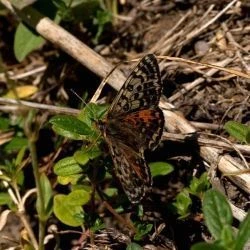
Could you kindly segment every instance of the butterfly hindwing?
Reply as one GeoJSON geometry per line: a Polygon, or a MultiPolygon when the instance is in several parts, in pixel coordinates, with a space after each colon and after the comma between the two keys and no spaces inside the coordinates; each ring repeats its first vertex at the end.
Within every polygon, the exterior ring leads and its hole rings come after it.
{"type": "Polygon", "coordinates": [[[120,142],[114,141],[114,139],[109,138],[109,143],[108,143],[114,164],[115,173],[119,180],[127,196],[132,203],[138,203],[144,196],[150,187],[152,182],[149,168],[145,160],[143,154],[137,153],[129,147],[124,144],[120,142]]]}

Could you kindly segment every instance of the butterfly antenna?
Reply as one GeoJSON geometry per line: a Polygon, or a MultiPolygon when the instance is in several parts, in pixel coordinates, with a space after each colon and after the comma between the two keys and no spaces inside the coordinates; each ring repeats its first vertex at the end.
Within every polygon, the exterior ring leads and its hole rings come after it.
{"type": "MultiPolygon", "coordinates": [[[[91,110],[91,107],[87,105],[87,104],[82,97],[81,97],[72,89],[69,90],[84,104],[86,109],[87,109],[93,113],[94,112],[92,108],[91,110]]],[[[91,102],[90,100],[89,104],[91,102]]]]}
{"type": "Polygon", "coordinates": [[[81,97],[72,89],[70,89],[70,90],[80,101],[86,105],[87,105],[87,104],[82,97],[81,97]]]}
{"type": "Polygon", "coordinates": [[[95,140],[93,141],[92,141],[87,150],[87,152],[91,150],[96,144],[97,146],[97,142],[101,136],[101,133],[99,133],[99,134],[95,140]]]}
{"type": "Polygon", "coordinates": [[[111,75],[115,70],[118,66],[119,66],[123,63],[122,61],[120,62],[115,66],[112,69],[102,81],[97,89],[95,93],[91,99],[90,102],[91,102],[95,103],[99,97],[105,85],[109,79],[111,75]]]}
{"type": "MultiPolygon", "coordinates": [[[[129,61],[122,61],[118,63],[110,70],[110,71],[107,75],[102,81],[97,89],[95,93],[91,99],[90,102],[95,103],[99,97],[102,91],[102,90],[109,79],[111,75],[121,64],[131,62],[129,61]]],[[[138,61],[138,59],[133,59],[135,60],[130,60],[133,61],[138,61]]]]}

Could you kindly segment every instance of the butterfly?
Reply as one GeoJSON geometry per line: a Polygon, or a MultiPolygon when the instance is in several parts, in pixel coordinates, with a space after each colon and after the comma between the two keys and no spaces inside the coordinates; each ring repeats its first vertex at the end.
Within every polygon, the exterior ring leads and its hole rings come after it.
{"type": "Polygon", "coordinates": [[[162,82],[159,67],[156,59],[153,54],[148,54],[142,58],[132,71],[112,103],[104,120],[99,121],[98,125],[107,143],[113,160],[115,173],[121,184],[126,195],[132,203],[139,203],[152,186],[152,179],[149,167],[146,162],[144,156],[144,150],[154,150],[159,142],[163,131],[164,123],[164,117],[162,111],[158,106],[162,90],[162,82]]]}

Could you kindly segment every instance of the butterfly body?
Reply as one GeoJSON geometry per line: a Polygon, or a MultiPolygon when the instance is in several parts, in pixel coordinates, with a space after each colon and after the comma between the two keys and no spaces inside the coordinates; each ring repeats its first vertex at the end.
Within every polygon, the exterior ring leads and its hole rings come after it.
{"type": "Polygon", "coordinates": [[[114,100],[109,109],[105,120],[98,123],[98,125],[109,147],[115,167],[115,174],[119,179],[125,192],[132,203],[138,203],[150,188],[152,184],[152,180],[149,168],[144,157],[144,151],[154,149],[158,144],[162,134],[164,123],[164,119],[162,111],[158,106],[162,90],[162,86],[159,69],[156,58],[151,54],[144,57],[133,70],[114,100]]]}

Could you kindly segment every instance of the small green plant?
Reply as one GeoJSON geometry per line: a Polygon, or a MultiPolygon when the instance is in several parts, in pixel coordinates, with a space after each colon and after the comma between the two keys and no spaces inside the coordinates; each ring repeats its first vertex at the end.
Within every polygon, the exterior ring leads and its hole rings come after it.
{"type": "Polygon", "coordinates": [[[243,143],[249,144],[250,142],[250,126],[245,125],[234,121],[229,121],[224,125],[224,129],[233,137],[237,140],[243,143]]]}
{"type": "MultiPolygon", "coordinates": [[[[5,144],[1,149],[0,168],[1,190],[0,197],[1,205],[5,205],[4,209],[5,209],[4,213],[17,212],[25,228],[28,233],[29,245],[27,241],[27,246],[42,250],[44,246],[43,242],[45,235],[46,222],[52,213],[52,188],[50,182],[45,174],[38,171],[38,166],[36,146],[37,134],[39,130],[38,125],[34,120],[35,113],[31,111],[24,116],[18,118],[16,122],[12,123],[7,123],[5,119],[1,119],[4,121],[2,128],[2,130],[7,132],[9,129],[14,134],[10,141],[5,144]],[[26,205],[27,200],[36,192],[36,207],[39,224],[39,240],[37,241],[29,220],[29,216],[27,216],[26,205]],[[24,170],[28,165],[32,166],[33,173],[36,189],[30,190],[26,190],[24,174],[24,170]],[[30,156],[28,153],[29,150],[30,156]]],[[[1,226],[5,226],[3,222],[1,226]]]]}
{"type": "Polygon", "coordinates": [[[100,106],[93,104],[88,104],[77,117],[62,115],[54,116],[50,121],[54,130],[59,134],[67,138],[77,140],[83,140],[89,144],[84,145],[71,156],[66,157],[57,162],[54,166],[54,172],[58,177],[58,183],[65,185],[71,184],[71,191],[68,195],[58,194],[54,196],[54,212],[58,219],[64,223],[71,226],[79,226],[83,224],[85,215],[82,206],[89,202],[92,194],[92,185],[96,185],[105,178],[106,171],[103,165],[97,168],[101,154],[99,146],[101,141],[95,125],[95,120],[101,119],[106,111],[106,106],[100,106]]]}
{"type": "MultiPolygon", "coordinates": [[[[96,121],[101,120],[106,112],[107,107],[90,103],[86,105],[77,117],[62,115],[53,116],[50,121],[54,130],[59,134],[67,138],[75,140],[83,140],[83,146],[72,155],[64,158],[57,162],[54,166],[54,172],[57,176],[58,183],[62,185],[70,185],[72,190],[81,190],[83,194],[79,200],[80,203],[67,201],[73,199],[68,197],[75,197],[71,191],[67,196],[59,194],[55,195],[54,200],[54,212],[58,219],[68,225],[74,226],[82,224],[85,222],[84,217],[87,216],[80,207],[87,203],[91,199],[99,199],[99,196],[92,197],[93,187],[96,188],[100,197],[106,197],[106,199],[112,199],[112,197],[116,197],[118,192],[117,189],[111,186],[103,190],[98,189],[99,184],[105,179],[106,180],[110,179],[109,168],[106,158],[104,159],[100,147],[102,140],[100,133],[96,126],[96,121]],[[65,206],[60,206],[62,202],[65,206]]],[[[163,162],[154,162],[149,164],[153,177],[169,174],[174,169],[170,164],[163,162]]],[[[139,240],[152,229],[152,225],[139,224],[141,223],[139,221],[136,225],[136,229],[135,240],[139,240]]],[[[122,196],[116,198],[117,204],[123,204],[126,199],[121,199],[122,196]]],[[[93,226],[94,221],[88,220],[89,227],[93,226]]]]}
{"type": "Polygon", "coordinates": [[[223,250],[239,250],[243,249],[245,245],[250,239],[250,213],[248,213],[244,220],[240,224],[239,228],[237,233],[233,228],[232,225],[233,218],[231,209],[226,199],[222,194],[215,190],[210,190],[205,193],[203,203],[203,211],[206,224],[210,232],[214,239],[214,241],[209,243],[198,243],[192,246],[191,250],[202,250],[206,249],[223,250]]]}
{"type": "Polygon", "coordinates": [[[184,188],[176,197],[176,201],[173,204],[174,208],[175,206],[176,211],[179,215],[179,219],[183,219],[189,216],[192,204],[192,199],[190,195],[194,195],[200,199],[202,199],[205,191],[209,189],[210,184],[208,180],[207,175],[208,174],[204,173],[199,177],[201,178],[193,177],[188,188],[184,188]]]}
{"type": "MultiPolygon", "coordinates": [[[[26,7],[24,15],[30,16],[29,20],[22,20],[17,27],[14,42],[14,51],[17,60],[21,62],[31,52],[42,47],[45,43],[45,41],[35,30],[38,18],[48,17],[58,24],[63,21],[69,23],[83,23],[93,35],[92,36],[92,40],[96,45],[104,32],[107,25],[112,25],[115,21],[114,15],[115,17],[117,14],[117,1],[113,0],[111,4],[109,0],[104,2],[97,0],[80,0],[76,1],[68,0],[56,0],[50,1],[46,0],[38,0],[31,6],[24,6],[26,7]]],[[[22,9],[20,2],[25,2],[23,1],[13,1],[12,4],[18,9],[22,9]]]]}

